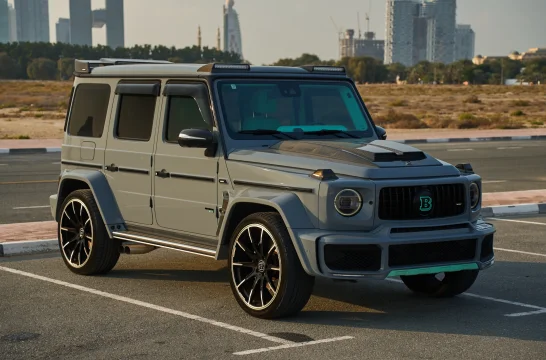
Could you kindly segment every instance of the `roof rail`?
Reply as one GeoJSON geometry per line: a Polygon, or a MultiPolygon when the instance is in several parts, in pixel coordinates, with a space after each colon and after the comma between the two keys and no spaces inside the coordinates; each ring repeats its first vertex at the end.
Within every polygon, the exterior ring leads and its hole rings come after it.
{"type": "Polygon", "coordinates": [[[99,60],[83,60],[75,59],[75,74],[90,74],[92,70],[97,67],[117,65],[144,64],[172,64],[172,62],[160,60],[131,59],[107,58],[102,58],[99,60]]]}
{"type": "Polygon", "coordinates": [[[331,74],[336,75],[341,73],[342,74],[346,74],[346,70],[344,66],[338,66],[318,65],[305,65],[299,67],[302,68],[308,71],[309,72],[316,73],[331,74]]]}
{"type": "Polygon", "coordinates": [[[240,63],[238,64],[211,63],[210,63],[204,65],[197,70],[199,72],[205,72],[216,73],[223,72],[244,71],[250,71],[251,68],[249,64],[240,63]]]}

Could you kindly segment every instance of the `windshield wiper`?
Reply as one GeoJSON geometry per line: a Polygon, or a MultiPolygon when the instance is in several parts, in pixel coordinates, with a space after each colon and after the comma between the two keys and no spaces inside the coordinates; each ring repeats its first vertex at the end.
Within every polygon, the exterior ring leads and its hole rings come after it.
{"type": "Polygon", "coordinates": [[[278,131],[279,130],[265,129],[256,129],[254,130],[244,130],[237,132],[240,134],[264,135],[271,135],[275,136],[279,139],[278,135],[282,135],[294,140],[297,140],[297,138],[284,132],[278,131]]]}
{"type": "Polygon", "coordinates": [[[316,131],[303,132],[306,134],[323,136],[321,135],[335,135],[339,137],[338,135],[343,134],[349,137],[354,138],[360,138],[360,137],[350,133],[346,131],[333,129],[324,129],[316,131]]]}

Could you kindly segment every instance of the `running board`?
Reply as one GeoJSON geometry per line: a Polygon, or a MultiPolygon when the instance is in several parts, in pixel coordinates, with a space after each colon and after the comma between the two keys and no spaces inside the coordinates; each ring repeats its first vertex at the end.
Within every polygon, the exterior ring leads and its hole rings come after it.
{"type": "Polygon", "coordinates": [[[137,243],[159,247],[203,256],[211,258],[216,259],[216,251],[209,249],[178,243],[162,240],[145,236],[133,234],[122,232],[113,232],[113,237],[120,240],[125,241],[129,241],[137,243]]]}

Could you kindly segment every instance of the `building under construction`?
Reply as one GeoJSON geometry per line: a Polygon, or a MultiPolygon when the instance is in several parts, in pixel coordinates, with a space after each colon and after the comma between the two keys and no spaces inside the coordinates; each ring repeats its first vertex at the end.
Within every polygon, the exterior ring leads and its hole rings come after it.
{"type": "Polygon", "coordinates": [[[345,37],[339,40],[340,52],[341,58],[348,57],[371,57],[381,61],[384,59],[384,40],[377,40],[374,32],[368,31],[364,33],[364,38],[359,34],[358,38],[355,38],[355,32],[352,28],[345,31],[345,37]]]}

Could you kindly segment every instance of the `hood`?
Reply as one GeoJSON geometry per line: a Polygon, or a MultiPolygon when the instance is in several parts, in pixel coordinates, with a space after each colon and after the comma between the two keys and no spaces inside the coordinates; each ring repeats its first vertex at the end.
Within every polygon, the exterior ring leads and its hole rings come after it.
{"type": "Polygon", "coordinates": [[[229,155],[229,159],[232,160],[310,170],[325,169],[331,169],[337,174],[373,179],[448,176],[459,176],[459,171],[454,167],[436,159],[416,148],[392,141],[382,140],[377,140],[367,143],[357,140],[320,141],[290,140],[279,142],[267,148],[236,150],[229,155]]]}

